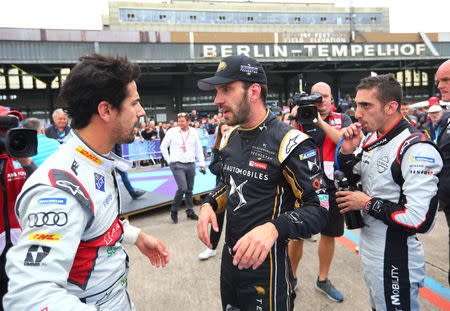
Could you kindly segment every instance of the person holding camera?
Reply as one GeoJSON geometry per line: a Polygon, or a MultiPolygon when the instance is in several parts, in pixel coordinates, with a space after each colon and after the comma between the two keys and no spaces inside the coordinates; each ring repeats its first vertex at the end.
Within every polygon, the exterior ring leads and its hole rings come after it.
{"type": "Polygon", "coordinates": [[[3,311],[3,305],[2,300],[7,291],[8,278],[5,271],[6,259],[6,254],[10,248],[17,244],[18,239],[22,231],[14,210],[14,205],[17,197],[27,177],[31,175],[36,168],[35,163],[28,157],[16,158],[10,152],[15,153],[14,146],[5,146],[8,142],[6,136],[9,129],[18,127],[19,121],[23,121],[23,116],[19,111],[11,110],[0,105],[0,181],[1,185],[0,190],[0,203],[2,207],[2,211],[0,214],[0,310],[3,311]]]}
{"type": "Polygon", "coordinates": [[[163,157],[169,165],[175,179],[178,188],[172,203],[171,210],[171,219],[174,224],[178,223],[178,211],[181,205],[183,195],[185,196],[186,212],[187,217],[193,220],[197,220],[198,218],[193,209],[193,192],[195,176],[195,162],[196,158],[200,162],[201,172],[206,174],[206,168],[204,160],[203,149],[198,134],[197,130],[189,126],[189,113],[182,112],[178,114],[178,126],[168,130],[164,139],[160,147],[163,157]]]}
{"type": "MultiPolygon", "coordinates": [[[[327,225],[321,232],[321,236],[318,248],[319,266],[319,272],[318,277],[315,283],[315,288],[326,295],[332,300],[339,302],[343,301],[343,295],[333,286],[328,278],[330,268],[334,254],[335,246],[335,238],[343,235],[344,231],[344,217],[340,212],[336,202],[334,179],[334,156],[337,145],[343,136],[342,130],[352,123],[350,117],[345,114],[331,112],[332,100],[331,89],[329,85],[323,82],[318,82],[312,86],[311,93],[314,95],[321,94],[321,99],[315,100],[314,104],[317,109],[317,116],[312,113],[309,119],[313,118],[316,120],[304,120],[298,110],[304,109],[301,104],[301,96],[297,102],[293,102],[294,106],[290,114],[294,117],[291,124],[312,137],[318,148],[321,160],[320,164],[325,173],[324,176],[329,196],[329,216],[327,225]]],[[[304,240],[299,240],[290,242],[289,247],[289,255],[296,283],[297,279],[296,276],[297,268],[302,257],[304,240]]],[[[302,113],[309,117],[309,113],[302,113]]]]}
{"type": "Polygon", "coordinates": [[[369,291],[370,303],[373,310],[419,310],[420,306],[418,298],[419,288],[424,286],[425,270],[424,251],[420,242],[416,237],[416,233],[428,233],[432,228],[437,218],[438,194],[438,176],[443,166],[443,161],[437,146],[401,116],[400,105],[402,98],[402,88],[392,73],[364,78],[356,88],[357,92],[355,99],[357,106],[355,117],[359,120],[347,128],[344,133],[346,139],[342,142],[337,163],[353,186],[358,182],[362,185],[361,191],[340,191],[336,192],[338,205],[342,213],[353,210],[361,211],[364,224],[360,232],[359,249],[365,281],[369,291]],[[363,130],[368,133],[364,138],[363,130]]]}
{"type": "Polygon", "coordinates": [[[293,310],[295,295],[292,284],[293,280],[286,249],[289,239],[309,238],[313,234],[317,233],[325,226],[328,215],[328,199],[320,167],[316,166],[309,166],[307,161],[301,161],[302,155],[310,154],[309,160],[318,161],[313,141],[306,135],[277,119],[265,105],[267,94],[267,77],[261,64],[254,59],[241,55],[227,57],[220,62],[214,76],[200,80],[197,84],[201,90],[216,90],[215,103],[222,112],[227,124],[234,127],[224,134],[219,148],[223,166],[223,175],[217,186],[205,199],[201,207],[197,229],[200,240],[208,247],[212,248],[208,227],[210,223],[214,231],[219,232],[216,214],[225,203],[226,211],[226,232],[221,264],[221,294],[223,310],[293,310]],[[313,175],[316,179],[311,181],[313,175]]]}
{"type": "Polygon", "coordinates": [[[128,170],[132,163],[115,155],[111,150],[116,143],[130,143],[134,141],[134,126],[145,113],[141,105],[136,83],[140,73],[139,66],[130,62],[123,56],[112,57],[92,54],[80,58],[79,63],[72,68],[60,91],[60,97],[67,105],[72,127],[70,138],[35,171],[25,183],[16,203],[15,210],[23,231],[16,246],[12,247],[7,255],[6,270],[9,278],[8,291],[3,300],[6,310],[102,310],[131,311],[135,310],[127,289],[129,259],[122,243],[134,245],[157,267],[167,265],[170,255],[162,242],[119,218],[120,210],[120,195],[114,169],[128,170]]]}

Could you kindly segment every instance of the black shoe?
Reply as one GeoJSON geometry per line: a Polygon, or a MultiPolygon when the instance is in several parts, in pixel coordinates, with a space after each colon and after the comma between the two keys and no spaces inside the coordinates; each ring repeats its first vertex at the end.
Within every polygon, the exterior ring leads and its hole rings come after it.
{"type": "Polygon", "coordinates": [[[189,214],[187,214],[187,217],[193,220],[198,220],[198,216],[193,212],[189,214]]]}
{"type": "Polygon", "coordinates": [[[143,191],[137,190],[132,196],[131,194],[132,199],[136,199],[140,197],[145,194],[145,191],[143,191]]]}
{"type": "Polygon", "coordinates": [[[178,219],[177,212],[171,212],[171,218],[174,224],[177,224],[178,223],[178,219]]]}

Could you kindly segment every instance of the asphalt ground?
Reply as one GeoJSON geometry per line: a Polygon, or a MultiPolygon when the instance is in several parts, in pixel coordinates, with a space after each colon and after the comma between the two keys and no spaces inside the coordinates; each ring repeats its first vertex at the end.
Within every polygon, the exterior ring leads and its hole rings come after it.
{"type": "MultiPolygon", "coordinates": [[[[164,311],[171,310],[202,311],[221,310],[219,280],[221,252],[218,251],[216,256],[204,261],[199,260],[198,254],[206,248],[197,237],[196,221],[186,218],[183,207],[179,212],[179,224],[173,224],[169,218],[170,210],[168,206],[130,217],[130,222],[163,241],[170,252],[170,261],[165,268],[157,268],[151,265],[147,258],[134,246],[126,246],[130,257],[129,292],[138,311],[164,311]]],[[[344,301],[340,303],[334,302],[313,287],[318,271],[317,242],[305,241],[304,246],[304,254],[298,269],[299,284],[296,291],[295,310],[367,310],[371,310],[367,291],[363,277],[359,256],[345,239],[336,242],[335,254],[328,279],[344,294],[344,301]]],[[[442,285],[441,290],[448,294],[449,290],[447,281],[448,261],[448,229],[443,212],[439,212],[438,222],[430,234],[418,236],[424,246],[426,258],[426,273],[428,277],[442,285]]],[[[427,292],[429,299],[420,296],[421,310],[450,310],[450,301],[437,295],[431,290],[427,292]]],[[[222,235],[218,249],[221,250],[223,243],[222,235]]],[[[358,230],[352,230],[353,234],[359,235],[358,230]]],[[[198,213],[199,205],[194,207],[198,213]]]]}

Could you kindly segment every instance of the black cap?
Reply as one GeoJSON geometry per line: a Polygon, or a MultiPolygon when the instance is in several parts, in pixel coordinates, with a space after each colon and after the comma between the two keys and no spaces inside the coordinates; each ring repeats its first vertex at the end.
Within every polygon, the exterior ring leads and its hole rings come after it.
{"type": "Polygon", "coordinates": [[[261,64],[257,61],[244,55],[237,56],[230,56],[223,59],[219,64],[216,72],[213,77],[203,79],[198,81],[198,87],[202,90],[213,90],[215,85],[225,84],[237,81],[243,81],[261,84],[267,84],[267,78],[264,70],[261,64]]]}

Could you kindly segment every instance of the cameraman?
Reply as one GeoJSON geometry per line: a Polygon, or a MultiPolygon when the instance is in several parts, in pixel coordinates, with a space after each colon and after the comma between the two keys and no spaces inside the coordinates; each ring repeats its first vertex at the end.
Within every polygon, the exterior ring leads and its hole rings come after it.
{"type": "Polygon", "coordinates": [[[2,143],[0,146],[0,181],[1,185],[0,192],[0,203],[2,207],[2,212],[0,215],[0,310],[3,311],[2,299],[7,290],[8,279],[5,272],[6,254],[11,247],[17,243],[17,240],[21,233],[21,228],[14,213],[14,205],[17,197],[26,179],[37,167],[30,158],[23,158],[15,160],[6,153],[4,143],[4,138],[9,128],[16,127],[23,118],[20,112],[16,111],[10,111],[7,107],[0,106],[0,140],[2,143]]]}
{"type": "MultiPolygon", "coordinates": [[[[352,123],[350,117],[345,114],[331,112],[332,101],[331,90],[330,86],[323,82],[318,82],[311,88],[311,93],[317,92],[322,95],[322,101],[319,103],[315,103],[318,113],[317,121],[312,125],[298,123],[297,113],[298,105],[292,108],[291,114],[294,118],[290,124],[312,137],[318,147],[320,153],[321,165],[325,173],[324,175],[329,195],[329,216],[327,225],[322,231],[318,249],[319,263],[319,274],[315,286],[320,291],[325,294],[333,301],[340,302],[343,300],[343,296],[331,283],[328,279],[328,274],[334,254],[335,244],[335,237],[339,237],[343,235],[344,229],[344,217],[339,211],[337,206],[335,193],[336,189],[333,180],[334,169],[333,169],[335,149],[343,136],[342,129],[348,126],[352,123]]],[[[297,281],[296,274],[297,268],[302,257],[303,249],[303,240],[289,242],[289,254],[295,280],[295,287],[297,281]]]]}

